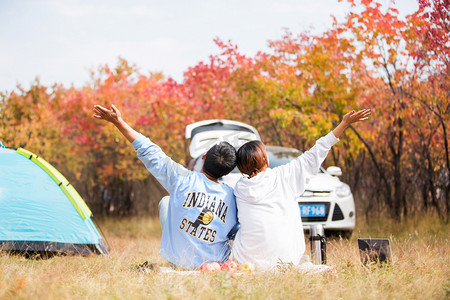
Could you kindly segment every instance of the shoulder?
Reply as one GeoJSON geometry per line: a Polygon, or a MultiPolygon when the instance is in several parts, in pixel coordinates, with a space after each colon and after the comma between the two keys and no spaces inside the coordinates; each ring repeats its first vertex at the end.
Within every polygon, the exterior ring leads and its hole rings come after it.
{"type": "Polygon", "coordinates": [[[229,194],[234,196],[234,189],[228,185],[224,183],[222,184],[221,185],[221,186],[227,194],[229,194]]]}
{"type": "Polygon", "coordinates": [[[244,186],[248,185],[248,184],[250,180],[249,178],[245,177],[241,177],[236,183],[234,190],[236,190],[242,188],[244,186]]]}

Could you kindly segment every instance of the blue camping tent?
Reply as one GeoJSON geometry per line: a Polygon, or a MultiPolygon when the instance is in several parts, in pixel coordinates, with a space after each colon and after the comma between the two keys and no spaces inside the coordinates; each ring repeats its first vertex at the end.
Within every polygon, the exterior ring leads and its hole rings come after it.
{"type": "Polygon", "coordinates": [[[0,249],[9,251],[31,253],[35,252],[46,253],[108,254],[108,248],[92,220],[92,213],[81,197],[63,175],[47,162],[36,155],[24,149],[6,148],[0,143],[0,249]]]}

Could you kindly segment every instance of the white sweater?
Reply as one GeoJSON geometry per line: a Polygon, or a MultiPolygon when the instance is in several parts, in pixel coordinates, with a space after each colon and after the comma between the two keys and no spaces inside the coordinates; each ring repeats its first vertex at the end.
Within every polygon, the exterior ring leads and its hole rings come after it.
{"type": "Polygon", "coordinates": [[[254,264],[258,270],[266,270],[276,267],[278,263],[292,263],[297,266],[305,250],[305,243],[300,211],[296,198],[304,192],[307,178],[317,174],[322,163],[333,145],[339,140],[332,132],[319,139],[311,149],[289,163],[285,165],[263,171],[252,178],[241,178],[236,184],[234,192],[236,196],[240,229],[237,234],[233,246],[233,256],[239,263],[250,262],[254,264]]]}

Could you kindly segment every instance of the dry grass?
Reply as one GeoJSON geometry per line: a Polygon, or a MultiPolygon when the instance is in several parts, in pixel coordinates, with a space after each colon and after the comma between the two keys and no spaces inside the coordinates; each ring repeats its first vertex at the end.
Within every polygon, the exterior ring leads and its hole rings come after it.
{"type": "Polygon", "coordinates": [[[450,299],[450,269],[449,226],[432,217],[410,221],[400,224],[384,220],[373,220],[370,225],[360,222],[351,240],[333,239],[327,243],[329,264],[337,268],[337,275],[305,275],[295,271],[289,271],[282,273],[257,273],[233,277],[225,273],[214,275],[185,276],[165,273],[149,274],[138,273],[134,267],[145,260],[151,260],[167,266],[166,262],[159,256],[159,244],[160,232],[158,220],[146,219],[105,220],[102,227],[112,248],[110,256],[104,257],[97,256],[83,257],[56,257],[45,260],[32,260],[0,253],[0,299],[183,299],[187,298],[222,299],[399,299],[450,299]],[[367,268],[360,265],[356,242],[357,237],[386,237],[391,239],[394,263],[390,268],[367,268]]]}

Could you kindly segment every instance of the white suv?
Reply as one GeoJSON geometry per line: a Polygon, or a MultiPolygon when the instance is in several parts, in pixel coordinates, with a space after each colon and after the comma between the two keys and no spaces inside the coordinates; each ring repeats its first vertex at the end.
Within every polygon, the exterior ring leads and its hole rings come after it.
{"type": "MultiPolygon", "coordinates": [[[[353,196],[349,186],[338,179],[342,173],[339,167],[332,166],[326,170],[321,167],[317,175],[307,179],[307,184],[305,192],[297,198],[299,205],[304,229],[309,230],[310,225],[317,224],[322,224],[327,233],[338,233],[345,237],[349,237],[355,226],[355,208],[353,196]]],[[[202,155],[206,152],[216,143],[222,141],[227,141],[237,149],[247,141],[260,140],[259,132],[253,127],[240,122],[228,120],[207,120],[191,124],[186,127],[186,138],[190,140],[190,153],[193,159],[188,165],[188,169],[200,171],[202,166],[202,155]]],[[[298,149],[275,146],[266,146],[269,159],[269,167],[273,168],[287,163],[302,154],[298,149]]],[[[219,180],[233,187],[242,175],[236,167],[231,173],[219,180]]]]}

